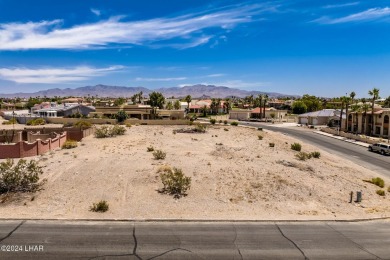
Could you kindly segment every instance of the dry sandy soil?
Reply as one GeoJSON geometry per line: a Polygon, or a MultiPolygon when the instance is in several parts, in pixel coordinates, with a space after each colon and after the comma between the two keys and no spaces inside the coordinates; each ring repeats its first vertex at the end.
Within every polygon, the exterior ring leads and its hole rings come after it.
{"type": "MultiPolygon", "coordinates": [[[[230,126],[217,125],[209,127],[206,133],[173,133],[174,129],[189,128],[191,126],[132,126],[124,136],[104,139],[97,139],[92,136],[85,138],[76,149],[53,151],[45,155],[34,158],[44,167],[44,173],[42,177],[47,179],[44,189],[34,194],[24,194],[0,205],[0,218],[40,218],[151,219],[215,219],[238,220],[303,220],[373,218],[390,216],[390,196],[382,197],[376,194],[379,187],[363,181],[379,175],[363,167],[320,150],[321,158],[302,161],[295,158],[296,152],[291,150],[290,146],[294,139],[274,132],[262,132],[255,129],[230,126]],[[157,170],[163,165],[168,165],[182,169],[184,173],[192,178],[192,184],[187,196],[179,199],[157,192],[162,186],[157,170]],[[110,208],[106,213],[89,212],[90,205],[101,200],[107,200],[110,208]],[[167,155],[165,160],[155,160],[151,153],[146,151],[148,146],[165,151],[167,155]],[[349,203],[350,191],[362,191],[363,197],[362,203],[349,203]],[[264,135],[264,140],[258,140],[258,134],[264,135]],[[275,142],[275,148],[269,147],[269,142],[275,142]]],[[[319,150],[315,147],[303,143],[303,151],[310,152],[319,150]]],[[[390,180],[383,177],[386,182],[386,190],[390,180]]]]}

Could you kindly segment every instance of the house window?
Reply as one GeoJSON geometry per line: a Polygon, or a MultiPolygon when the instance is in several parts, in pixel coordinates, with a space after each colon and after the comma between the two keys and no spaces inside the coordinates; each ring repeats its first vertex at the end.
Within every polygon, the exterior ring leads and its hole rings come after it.
{"type": "Polygon", "coordinates": [[[388,124],[389,122],[389,117],[387,114],[384,118],[384,124],[388,124]]]}

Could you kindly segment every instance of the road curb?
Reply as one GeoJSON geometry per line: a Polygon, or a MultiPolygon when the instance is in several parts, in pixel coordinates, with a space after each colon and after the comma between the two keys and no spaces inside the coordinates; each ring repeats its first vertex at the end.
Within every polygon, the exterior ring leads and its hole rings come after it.
{"type": "Polygon", "coordinates": [[[379,221],[386,220],[390,220],[390,217],[381,217],[377,218],[355,219],[343,219],[339,220],[335,219],[311,220],[230,220],[224,219],[226,220],[199,219],[201,220],[193,219],[82,219],[84,218],[76,219],[69,219],[39,218],[35,219],[31,218],[18,219],[12,218],[6,218],[0,219],[0,221],[62,221],[75,222],[79,221],[88,222],[115,222],[150,223],[156,222],[157,223],[171,222],[192,223],[298,223],[331,222],[349,223],[366,222],[379,221]]]}
{"type": "Polygon", "coordinates": [[[368,145],[362,143],[358,141],[352,142],[353,141],[348,141],[342,138],[340,138],[331,134],[320,132],[322,131],[314,131],[314,133],[322,135],[328,137],[342,141],[353,144],[363,147],[367,148],[369,144],[366,144],[368,145]]]}

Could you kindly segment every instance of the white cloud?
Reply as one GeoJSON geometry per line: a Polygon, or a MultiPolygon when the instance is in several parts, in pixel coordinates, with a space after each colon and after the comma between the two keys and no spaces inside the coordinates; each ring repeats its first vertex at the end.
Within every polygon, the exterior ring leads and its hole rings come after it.
{"type": "Polygon", "coordinates": [[[108,73],[118,71],[124,68],[123,66],[114,66],[103,68],[95,68],[84,66],[78,66],[80,67],[68,68],[40,68],[36,69],[20,68],[0,68],[0,78],[4,80],[12,81],[18,83],[40,83],[44,84],[63,83],[82,81],[87,80],[93,77],[102,76],[108,73]]]}
{"type": "Polygon", "coordinates": [[[179,77],[163,78],[143,78],[139,77],[134,80],[139,81],[149,82],[160,81],[165,81],[163,82],[170,81],[179,81],[188,79],[185,77],[179,77]]]}
{"type": "Polygon", "coordinates": [[[219,73],[217,74],[210,74],[205,76],[211,78],[218,77],[222,77],[226,75],[226,74],[219,73]]]}
{"type": "Polygon", "coordinates": [[[365,11],[349,15],[344,17],[338,18],[321,17],[311,22],[315,22],[323,24],[336,24],[352,22],[367,21],[378,20],[384,18],[390,18],[390,10],[389,6],[384,8],[372,8],[365,11]]]}
{"type": "Polygon", "coordinates": [[[21,23],[12,23],[0,24],[0,50],[52,49],[75,49],[98,48],[107,48],[112,45],[125,45],[167,46],[178,48],[191,48],[208,42],[213,36],[206,34],[205,30],[212,28],[219,28],[224,31],[233,28],[239,24],[251,22],[256,20],[252,17],[268,10],[258,5],[248,5],[246,6],[237,6],[213,11],[206,13],[196,13],[173,17],[158,18],[154,19],[137,21],[124,21],[124,16],[114,17],[108,20],[103,20],[96,23],[75,25],[69,28],[62,28],[61,20],[21,23]]]}
{"type": "Polygon", "coordinates": [[[97,16],[100,16],[101,15],[101,11],[97,9],[91,8],[90,11],[97,16]]]}
{"type": "Polygon", "coordinates": [[[222,86],[232,88],[244,89],[255,90],[260,87],[269,86],[271,82],[249,82],[241,80],[226,80],[228,81],[214,82],[192,83],[180,84],[179,87],[190,86],[198,84],[209,85],[222,86]]]}
{"type": "Polygon", "coordinates": [[[359,2],[349,2],[351,3],[345,3],[341,4],[327,5],[322,7],[328,9],[335,8],[339,8],[358,5],[361,3],[359,2]]]}

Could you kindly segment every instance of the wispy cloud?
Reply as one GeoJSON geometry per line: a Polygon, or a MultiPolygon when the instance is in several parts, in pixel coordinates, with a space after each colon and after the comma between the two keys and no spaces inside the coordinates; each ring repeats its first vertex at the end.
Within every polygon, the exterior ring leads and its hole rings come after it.
{"type": "Polygon", "coordinates": [[[226,74],[219,73],[217,74],[210,74],[205,76],[211,78],[218,77],[222,77],[226,75],[226,74]]]}
{"type": "Polygon", "coordinates": [[[90,11],[97,16],[100,16],[101,15],[101,11],[97,9],[91,8],[90,11]]]}
{"type": "Polygon", "coordinates": [[[237,6],[201,13],[192,13],[175,17],[168,17],[136,21],[125,21],[125,17],[121,16],[111,18],[107,20],[103,20],[96,23],[75,25],[69,28],[63,28],[63,24],[61,20],[21,23],[12,23],[0,24],[0,50],[54,49],[77,49],[100,48],[107,48],[113,45],[126,46],[140,45],[156,47],[169,46],[175,48],[190,48],[207,43],[211,38],[220,36],[215,30],[210,31],[207,29],[213,29],[218,28],[224,32],[228,31],[240,24],[256,21],[255,17],[264,12],[269,12],[269,8],[264,7],[261,5],[248,5],[244,6],[237,6]]]}
{"type": "Polygon", "coordinates": [[[360,2],[351,2],[347,3],[339,4],[329,5],[323,6],[323,8],[328,9],[335,8],[339,8],[351,6],[355,6],[360,4],[360,2]]]}
{"type": "Polygon", "coordinates": [[[80,67],[68,68],[40,68],[36,69],[22,68],[0,68],[0,79],[6,80],[18,83],[39,83],[43,84],[64,83],[75,82],[87,80],[93,77],[103,76],[104,75],[121,70],[125,67],[121,66],[112,66],[104,68],[96,68],[85,66],[78,66],[80,67]]]}
{"type": "Polygon", "coordinates": [[[164,82],[173,81],[178,81],[185,80],[188,78],[186,77],[179,77],[163,78],[145,78],[139,77],[134,80],[138,81],[151,82],[156,82],[160,81],[164,82]]]}
{"type": "Polygon", "coordinates": [[[314,22],[324,24],[336,24],[354,22],[371,21],[378,20],[386,18],[390,18],[390,9],[389,7],[386,7],[382,8],[372,8],[365,11],[338,18],[332,18],[324,16],[313,21],[311,22],[314,22]]]}
{"type": "Polygon", "coordinates": [[[261,87],[268,86],[270,85],[270,82],[260,82],[237,80],[225,80],[227,81],[213,82],[191,83],[182,84],[178,85],[180,87],[189,86],[197,84],[223,86],[231,88],[235,88],[252,90],[256,90],[261,87]]]}

